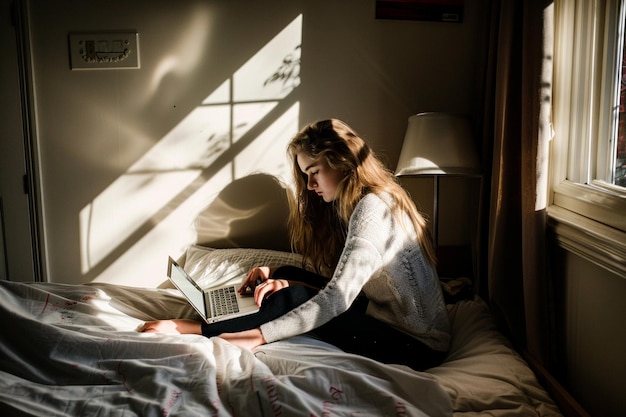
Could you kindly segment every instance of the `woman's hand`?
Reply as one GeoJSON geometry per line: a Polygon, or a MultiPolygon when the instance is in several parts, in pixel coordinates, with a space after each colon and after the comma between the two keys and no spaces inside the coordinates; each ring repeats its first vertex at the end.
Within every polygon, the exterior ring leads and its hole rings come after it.
{"type": "Polygon", "coordinates": [[[269,297],[273,293],[279,290],[290,286],[290,281],[283,279],[267,279],[257,286],[254,291],[254,295],[255,303],[260,306],[265,298],[269,297]]]}
{"type": "Polygon", "coordinates": [[[263,266],[253,268],[249,271],[246,277],[242,282],[242,284],[238,290],[239,293],[242,294],[249,288],[253,292],[258,284],[269,279],[271,272],[271,267],[263,266]]]}
{"type": "Polygon", "coordinates": [[[201,334],[201,323],[197,321],[185,319],[174,319],[170,320],[165,320],[147,321],[137,328],[138,333],[139,332],[175,334],[201,334]]]}
{"type": "Polygon", "coordinates": [[[234,333],[224,333],[219,335],[219,337],[233,344],[244,348],[251,349],[266,343],[260,328],[256,328],[254,329],[247,330],[234,333]]]}

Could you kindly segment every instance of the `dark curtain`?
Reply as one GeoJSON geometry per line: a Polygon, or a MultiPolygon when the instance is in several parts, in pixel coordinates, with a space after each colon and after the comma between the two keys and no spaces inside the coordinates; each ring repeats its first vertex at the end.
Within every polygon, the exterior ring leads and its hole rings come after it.
{"type": "Polygon", "coordinates": [[[491,14],[488,55],[487,59],[483,158],[492,163],[486,167],[487,189],[487,228],[485,232],[487,283],[486,291],[493,311],[501,328],[517,346],[524,349],[541,362],[545,362],[550,339],[550,296],[546,270],[546,212],[547,180],[547,148],[551,136],[550,129],[552,46],[552,2],[537,0],[492,0],[489,4],[491,14]]]}

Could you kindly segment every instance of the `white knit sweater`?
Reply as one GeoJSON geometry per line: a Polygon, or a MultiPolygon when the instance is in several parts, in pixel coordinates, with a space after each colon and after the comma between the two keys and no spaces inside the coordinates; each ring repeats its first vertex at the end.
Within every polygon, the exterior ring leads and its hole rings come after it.
{"type": "Polygon", "coordinates": [[[366,313],[413,336],[435,350],[447,351],[450,343],[449,320],[436,271],[426,260],[414,236],[408,236],[392,214],[390,207],[391,198],[370,193],[359,202],[350,218],[346,243],[335,271],[328,284],[308,301],[282,316],[261,326],[261,330],[266,341],[271,342],[307,332],[322,325],[347,310],[362,289],[370,301],[366,313]]]}

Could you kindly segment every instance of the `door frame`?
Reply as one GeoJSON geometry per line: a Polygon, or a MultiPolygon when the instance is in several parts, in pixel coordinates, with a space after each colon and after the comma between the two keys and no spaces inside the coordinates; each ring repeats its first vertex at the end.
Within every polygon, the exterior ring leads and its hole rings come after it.
{"type": "Polygon", "coordinates": [[[2,268],[0,278],[15,281],[36,281],[43,282],[47,280],[44,244],[40,182],[36,127],[36,114],[33,75],[30,48],[30,33],[27,0],[2,0],[2,11],[1,46],[3,53],[1,82],[3,94],[0,98],[3,110],[0,120],[3,127],[3,151],[0,157],[0,222],[2,258],[2,268]]]}

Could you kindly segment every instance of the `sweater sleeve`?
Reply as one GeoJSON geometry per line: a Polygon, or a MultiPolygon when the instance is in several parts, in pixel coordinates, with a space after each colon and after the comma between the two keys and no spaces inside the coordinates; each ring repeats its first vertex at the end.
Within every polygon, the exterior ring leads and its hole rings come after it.
{"type": "MultiPolygon", "coordinates": [[[[341,313],[345,312],[356,298],[363,287],[382,265],[382,257],[369,237],[378,235],[370,229],[377,228],[376,215],[380,210],[376,210],[372,206],[369,210],[367,200],[372,201],[366,197],[357,206],[350,220],[346,242],[336,269],[328,284],[313,297],[306,302],[280,317],[261,326],[261,330],[265,339],[268,343],[310,331],[324,324],[341,313]]],[[[377,203],[383,203],[376,197],[377,203]]]]}

